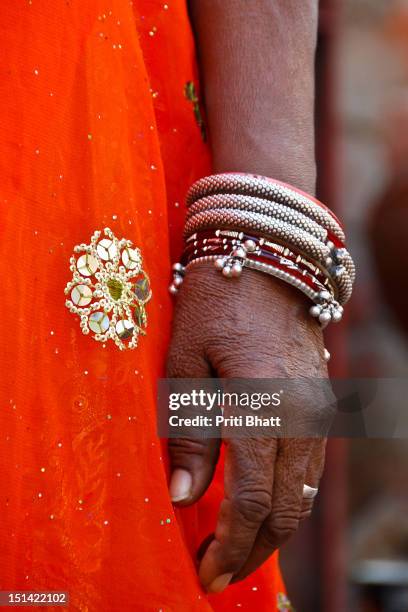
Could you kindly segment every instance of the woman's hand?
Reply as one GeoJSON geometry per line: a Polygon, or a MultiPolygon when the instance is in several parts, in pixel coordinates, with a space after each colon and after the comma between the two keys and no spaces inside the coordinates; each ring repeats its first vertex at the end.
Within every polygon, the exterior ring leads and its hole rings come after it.
{"type": "MultiPolygon", "coordinates": [[[[327,370],[323,355],[323,342],[321,328],[308,313],[308,302],[296,289],[267,275],[246,269],[239,279],[226,279],[209,264],[197,264],[188,271],[178,297],[168,363],[168,377],[203,378],[215,375],[224,378],[326,378],[327,370]]],[[[310,514],[314,500],[303,498],[303,484],[317,488],[323,470],[325,439],[268,438],[226,438],[225,475],[225,496],[220,508],[216,530],[200,563],[199,574],[203,586],[210,592],[220,592],[232,581],[240,580],[257,568],[297,529],[300,520],[310,514]]],[[[211,482],[219,454],[220,440],[170,439],[169,446],[172,474],[170,490],[173,501],[181,506],[189,505],[201,497],[211,482]]],[[[325,404],[311,393],[309,398],[303,394],[301,405],[292,406],[297,421],[316,420],[316,403],[325,404]]],[[[323,412],[317,418],[326,421],[328,415],[323,412]]]]}
{"type": "MultiPolygon", "coordinates": [[[[315,179],[314,136],[314,63],[318,16],[318,0],[260,0],[250,3],[244,0],[188,0],[196,38],[209,133],[212,146],[214,172],[252,172],[288,182],[313,194],[315,179]]],[[[211,376],[242,378],[321,378],[327,376],[321,329],[308,313],[308,303],[299,292],[287,285],[255,271],[245,270],[239,279],[225,279],[210,265],[195,265],[188,272],[179,294],[169,358],[169,376],[195,378],[211,376]]],[[[241,579],[257,567],[296,530],[299,520],[311,512],[312,501],[302,498],[303,485],[317,486],[323,466],[324,441],[296,439],[230,439],[226,441],[225,499],[222,503],[215,533],[201,561],[199,573],[203,585],[210,591],[220,591],[232,580],[241,579]]],[[[171,486],[172,499],[181,505],[187,505],[199,499],[211,481],[218,456],[220,442],[215,440],[180,440],[170,440],[170,452],[173,472],[171,486]]],[[[302,397],[302,405],[292,406],[297,419],[316,419],[318,399],[310,392],[302,397]]],[[[317,414],[324,421],[327,415],[317,414]]]]}

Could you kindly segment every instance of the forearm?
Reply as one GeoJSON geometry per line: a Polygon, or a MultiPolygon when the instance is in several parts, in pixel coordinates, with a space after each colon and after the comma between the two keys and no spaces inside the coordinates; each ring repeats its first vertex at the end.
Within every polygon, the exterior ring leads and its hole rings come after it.
{"type": "Polygon", "coordinates": [[[315,187],[314,120],[314,61],[318,14],[318,0],[189,0],[192,20],[196,35],[203,80],[206,108],[213,154],[214,171],[241,171],[262,174],[291,183],[309,192],[313,192],[315,187]]]}

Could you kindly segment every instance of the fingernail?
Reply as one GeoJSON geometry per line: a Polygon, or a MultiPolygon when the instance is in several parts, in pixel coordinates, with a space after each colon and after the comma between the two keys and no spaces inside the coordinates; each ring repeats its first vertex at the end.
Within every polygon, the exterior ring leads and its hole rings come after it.
{"type": "Polygon", "coordinates": [[[225,590],[225,589],[229,584],[234,574],[230,573],[226,573],[224,574],[219,576],[207,587],[207,591],[210,593],[219,593],[225,590]]]}
{"type": "Polygon", "coordinates": [[[173,473],[171,477],[170,488],[170,495],[173,502],[181,501],[186,499],[190,496],[192,487],[192,478],[190,472],[182,469],[176,469],[173,473]]]}

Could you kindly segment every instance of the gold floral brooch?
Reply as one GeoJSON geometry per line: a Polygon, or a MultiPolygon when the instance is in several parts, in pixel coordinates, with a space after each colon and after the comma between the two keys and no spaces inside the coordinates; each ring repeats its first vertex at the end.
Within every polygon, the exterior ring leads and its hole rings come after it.
{"type": "Polygon", "coordinates": [[[136,348],[139,334],[146,334],[147,319],[145,304],[151,299],[151,292],[149,278],[142,268],[142,258],[140,250],[129,240],[123,238],[119,241],[109,227],[102,231],[95,231],[89,244],[81,244],[74,247],[74,253],[70,259],[70,269],[74,275],[65,288],[65,294],[71,297],[64,302],[69,311],[80,316],[80,324],[83,334],[93,333],[93,339],[103,342],[112,339],[120,350],[136,348]]]}

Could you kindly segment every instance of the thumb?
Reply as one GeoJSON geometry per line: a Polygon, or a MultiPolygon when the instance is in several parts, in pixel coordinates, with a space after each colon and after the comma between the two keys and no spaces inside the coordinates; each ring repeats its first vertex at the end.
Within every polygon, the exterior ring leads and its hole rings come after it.
{"type": "Polygon", "coordinates": [[[170,494],[172,501],[180,505],[188,505],[194,503],[204,494],[212,480],[219,454],[220,444],[220,439],[198,439],[176,438],[174,439],[169,439],[168,446],[171,467],[170,494]]]}
{"type": "MultiPolygon", "coordinates": [[[[168,439],[168,449],[171,473],[170,484],[170,495],[173,502],[182,505],[188,505],[197,501],[204,493],[211,482],[219,456],[220,440],[216,438],[194,437],[188,437],[187,436],[168,439]]],[[[167,368],[169,378],[181,379],[180,384],[188,384],[189,380],[209,377],[211,373],[208,364],[205,359],[201,357],[198,350],[192,353],[187,351],[176,335],[171,345],[168,359],[167,368]]],[[[183,387],[177,386],[178,391],[183,387]]]]}
{"type": "MultiPolygon", "coordinates": [[[[211,368],[203,349],[206,337],[204,322],[208,320],[208,315],[203,298],[201,273],[197,274],[187,274],[179,295],[173,325],[173,330],[167,361],[167,377],[177,379],[210,379],[212,375],[211,368]]],[[[194,503],[204,494],[212,479],[219,455],[220,442],[217,438],[193,437],[187,437],[172,438],[168,439],[168,448],[171,472],[170,487],[170,495],[173,502],[179,505],[188,505],[194,503]]]]}

